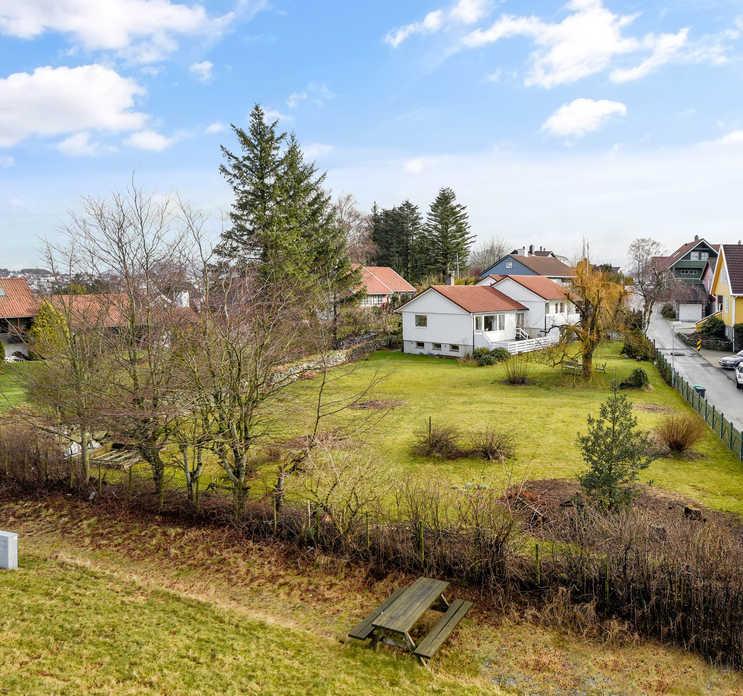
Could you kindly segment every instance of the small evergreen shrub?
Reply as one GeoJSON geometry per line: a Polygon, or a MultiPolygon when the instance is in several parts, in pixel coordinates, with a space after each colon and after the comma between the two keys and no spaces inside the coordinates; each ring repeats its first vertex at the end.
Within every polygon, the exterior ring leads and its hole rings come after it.
{"type": "Polygon", "coordinates": [[[699,326],[699,331],[704,337],[726,339],[725,326],[724,322],[718,316],[711,316],[699,326]]]}
{"type": "Polygon", "coordinates": [[[690,414],[668,416],[656,429],[656,433],[661,443],[674,453],[679,454],[687,451],[703,437],[705,430],[705,425],[699,418],[690,414]]]}
{"type": "Polygon", "coordinates": [[[633,370],[629,377],[620,384],[620,388],[645,388],[649,383],[649,378],[647,372],[641,368],[633,370]]]}
{"type": "Polygon", "coordinates": [[[665,303],[661,309],[661,314],[664,318],[669,319],[676,319],[676,313],[674,308],[671,303],[665,303]]]}
{"type": "Polygon", "coordinates": [[[505,348],[496,348],[492,350],[485,348],[478,348],[473,351],[472,356],[478,366],[486,366],[493,365],[508,359],[510,357],[510,353],[505,348]]]}
{"type": "Polygon", "coordinates": [[[472,442],[472,454],[490,461],[504,461],[511,458],[515,455],[515,440],[514,436],[507,432],[488,429],[475,435],[472,442]]]}
{"type": "Polygon", "coordinates": [[[649,361],[653,359],[654,355],[654,349],[652,343],[643,332],[633,330],[628,332],[624,336],[624,344],[622,348],[621,353],[629,358],[644,361],[649,361]]]}

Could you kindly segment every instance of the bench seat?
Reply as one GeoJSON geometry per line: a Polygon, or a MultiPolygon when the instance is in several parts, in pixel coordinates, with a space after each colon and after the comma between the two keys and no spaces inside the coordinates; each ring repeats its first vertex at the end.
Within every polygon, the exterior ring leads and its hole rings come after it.
{"type": "Polygon", "coordinates": [[[463,600],[453,600],[445,614],[438,620],[429,633],[425,636],[414,650],[414,654],[421,659],[424,663],[433,657],[458,624],[464,617],[472,606],[471,602],[463,600]]]}

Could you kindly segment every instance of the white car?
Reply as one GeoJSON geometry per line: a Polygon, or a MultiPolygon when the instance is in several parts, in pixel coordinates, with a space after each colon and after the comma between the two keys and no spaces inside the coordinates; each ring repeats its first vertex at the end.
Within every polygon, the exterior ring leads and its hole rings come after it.
{"type": "Polygon", "coordinates": [[[734,370],[739,364],[743,363],[743,349],[732,356],[728,356],[724,357],[719,360],[719,364],[722,369],[734,370]]]}
{"type": "Polygon", "coordinates": [[[743,362],[736,367],[735,375],[736,381],[736,385],[738,389],[743,389],[743,362]]]}

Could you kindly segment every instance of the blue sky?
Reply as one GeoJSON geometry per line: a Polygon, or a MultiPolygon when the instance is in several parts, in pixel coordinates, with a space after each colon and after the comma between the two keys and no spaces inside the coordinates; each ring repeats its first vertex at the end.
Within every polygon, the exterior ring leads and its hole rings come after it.
{"type": "Polygon", "coordinates": [[[589,238],[595,256],[621,263],[630,240],[638,236],[654,236],[670,249],[697,233],[716,242],[733,242],[743,235],[743,0],[677,0],[662,2],[603,0],[537,1],[461,0],[342,2],[335,0],[216,0],[199,4],[167,0],[0,0],[0,233],[4,242],[0,267],[37,264],[42,238],[54,239],[85,195],[103,196],[125,187],[135,172],[137,183],[157,195],[180,194],[217,219],[229,204],[229,191],[217,173],[220,143],[231,144],[228,123],[242,124],[256,101],[297,134],[337,194],[352,193],[364,209],[375,200],[386,207],[409,197],[425,207],[440,186],[451,185],[469,208],[474,231],[481,241],[500,236],[514,245],[543,244],[570,256],[589,238]]]}

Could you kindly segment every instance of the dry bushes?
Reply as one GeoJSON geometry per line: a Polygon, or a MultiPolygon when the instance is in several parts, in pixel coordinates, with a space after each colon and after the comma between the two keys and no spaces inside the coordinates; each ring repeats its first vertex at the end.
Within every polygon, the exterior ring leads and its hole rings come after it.
{"type": "Polygon", "coordinates": [[[706,429],[702,420],[690,414],[667,416],[656,429],[655,433],[660,443],[673,453],[678,454],[684,453],[691,449],[704,435],[706,429]]]}
{"type": "Polygon", "coordinates": [[[515,455],[515,440],[514,436],[507,432],[489,428],[484,431],[474,436],[472,440],[471,453],[489,461],[504,461],[511,458],[515,455]]]}
{"type": "Polygon", "coordinates": [[[525,354],[516,354],[504,362],[505,370],[505,382],[512,385],[522,385],[527,383],[529,367],[528,356],[525,354]]]}
{"type": "Polygon", "coordinates": [[[65,459],[63,447],[59,439],[34,427],[30,424],[19,421],[0,425],[0,476],[20,486],[27,487],[45,488],[58,485],[68,480],[70,476],[69,466],[65,459]]]}
{"type": "Polygon", "coordinates": [[[454,426],[434,424],[430,417],[426,428],[416,433],[416,439],[412,450],[418,455],[446,459],[455,459],[464,455],[458,444],[459,432],[454,426]]]}

